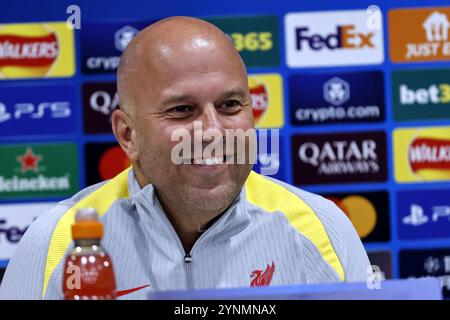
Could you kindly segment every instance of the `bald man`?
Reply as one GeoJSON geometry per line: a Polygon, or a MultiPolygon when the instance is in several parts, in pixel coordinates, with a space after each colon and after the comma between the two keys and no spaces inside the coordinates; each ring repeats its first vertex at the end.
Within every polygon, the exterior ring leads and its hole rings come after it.
{"type": "MultiPolygon", "coordinates": [[[[223,134],[224,139],[214,142],[226,144],[226,131],[236,129],[253,130],[252,104],[247,82],[246,68],[227,36],[214,26],[202,20],[185,17],[174,17],[159,21],[140,32],[125,50],[118,71],[118,90],[121,108],[112,114],[113,131],[120,145],[132,162],[132,167],[110,180],[87,188],[43,214],[27,230],[7,268],[0,291],[0,298],[41,299],[62,299],[63,257],[74,248],[69,231],[77,208],[94,206],[99,212],[106,231],[102,244],[112,258],[119,296],[129,299],[145,299],[150,291],[236,287],[313,284],[348,281],[366,281],[370,264],[360,239],[346,216],[330,201],[287,184],[255,173],[249,157],[243,163],[235,162],[237,153],[215,152],[209,158],[183,155],[183,161],[174,161],[172,152],[179,141],[173,139],[173,132],[183,131],[195,137],[195,123],[200,123],[203,129],[223,134]]],[[[214,140],[201,134],[200,145],[204,148],[214,140]]],[[[245,139],[243,148],[249,153],[252,145],[245,139]]]]}

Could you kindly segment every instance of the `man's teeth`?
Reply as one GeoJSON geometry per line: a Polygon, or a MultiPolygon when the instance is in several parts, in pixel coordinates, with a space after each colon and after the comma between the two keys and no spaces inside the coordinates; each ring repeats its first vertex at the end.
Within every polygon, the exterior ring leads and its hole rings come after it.
{"type": "Polygon", "coordinates": [[[222,164],[223,162],[223,158],[206,158],[208,159],[204,159],[200,160],[200,159],[195,160],[195,164],[205,165],[209,166],[211,165],[215,165],[222,164]]]}

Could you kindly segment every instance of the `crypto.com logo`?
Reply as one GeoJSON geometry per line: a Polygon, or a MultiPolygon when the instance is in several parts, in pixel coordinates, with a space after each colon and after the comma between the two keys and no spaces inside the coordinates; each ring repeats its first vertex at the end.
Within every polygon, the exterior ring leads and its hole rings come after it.
{"type": "Polygon", "coordinates": [[[268,130],[264,129],[259,130],[259,139],[257,139],[257,133],[256,129],[251,128],[244,131],[243,129],[225,129],[225,136],[220,130],[212,128],[203,131],[202,121],[194,121],[194,125],[193,138],[191,131],[184,128],[180,128],[173,131],[171,135],[171,142],[179,142],[172,148],[171,155],[171,160],[175,165],[190,164],[210,166],[224,164],[256,164],[258,153],[265,158],[264,165],[261,169],[261,175],[275,175],[278,171],[279,166],[271,164],[275,164],[279,162],[279,129],[270,129],[270,147],[271,154],[268,155],[268,130]]]}

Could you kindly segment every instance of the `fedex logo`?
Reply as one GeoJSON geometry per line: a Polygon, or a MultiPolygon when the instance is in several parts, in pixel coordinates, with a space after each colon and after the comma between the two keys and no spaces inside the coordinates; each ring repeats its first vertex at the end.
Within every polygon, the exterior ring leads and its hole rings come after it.
{"type": "Polygon", "coordinates": [[[377,12],[377,24],[369,23],[373,17],[365,10],[351,10],[347,11],[335,11],[296,13],[288,13],[285,17],[285,27],[287,63],[289,67],[315,67],[357,65],[380,64],[384,61],[382,13],[377,12]]]}
{"type": "Polygon", "coordinates": [[[333,50],[343,48],[361,48],[365,47],[374,48],[375,46],[373,38],[375,34],[374,32],[369,32],[365,33],[357,31],[355,25],[345,25],[341,26],[338,26],[336,32],[334,33],[323,35],[311,33],[310,28],[306,27],[295,28],[296,42],[296,50],[302,50],[302,45],[306,44],[313,50],[317,51],[326,48],[333,50]]]}
{"type": "Polygon", "coordinates": [[[0,204],[0,260],[8,260],[12,256],[20,241],[30,225],[43,213],[54,206],[57,203],[49,202],[31,202],[33,203],[7,204],[0,204]]]}

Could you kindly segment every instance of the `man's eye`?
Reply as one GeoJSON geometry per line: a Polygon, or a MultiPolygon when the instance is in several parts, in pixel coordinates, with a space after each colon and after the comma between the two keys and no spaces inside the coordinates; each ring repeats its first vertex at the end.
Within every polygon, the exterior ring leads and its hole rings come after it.
{"type": "Polygon", "coordinates": [[[192,109],[191,107],[183,105],[179,106],[177,106],[170,109],[169,112],[181,113],[185,113],[191,111],[192,109]]]}
{"type": "Polygon", "coordinates": [[[241,105],[241,102],[237,100],[229,100],[224,102],[223,102],[222,106],[226,108],[230,108],[237,107],[241,105]]]}

